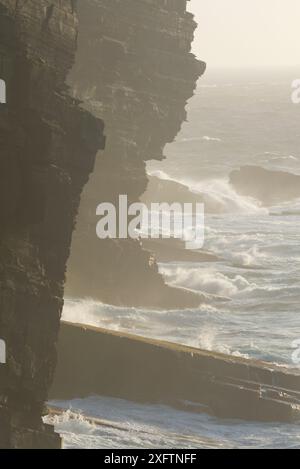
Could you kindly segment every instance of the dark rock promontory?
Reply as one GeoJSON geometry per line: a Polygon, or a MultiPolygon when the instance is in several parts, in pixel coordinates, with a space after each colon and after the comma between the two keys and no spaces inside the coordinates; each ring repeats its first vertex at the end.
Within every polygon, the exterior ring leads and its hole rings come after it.
{"type": "Polygon", "coordinates": [[[0,338],[6,342],[7,354],[6,364],[0,364],[0,448],[60,448],[60,438],[51,427],[43,424],[42,415],[56,365],[56,346],[63,303],[63,288],[73,229],[82,190],[93,169],[96,151],[104,146],[103,123],[78,106],[77,102],[69,96],[65,83],[66,77],[73,64],[77,41],[78,23],[73,1],[65,0],[32,0],[28,1],[0,0],[0,76],[7,84],[7,102],[0,107],[0,338]]]}
{"type": "Polygon", "coordinates": [[[99,240],[96,235],[96,207],[103,202],[111,202],[118,206],[119,195],[127,195],[129,203],[138,201],[147,188],[148,180],[145,164],[147,160],[164,158],[163,152],[166,144],[173,141],[186,117],[185,103],[193,94],[198,78],[205,70],[205,64],[198,61],[190,51],[196,25],[192,15],[186,11],[187,0],[168,1],[162,0],[85,0],[79,2],[79,38],[76,65],[69,79],[77,96],[85,101],[85,105],[94,115],[105,119],[107,142],[105,152],[98,157],[95,171],[83,195],[77,228],[74,237],[71,256],[68,268],[66,291],[68,295],[90,297],[112,304],[170,308],[193,307],[199,304],[199,297],[192,292],[168,287],[159,273],[157,265],[150,252],[143,250],[140,243],[131,239],[99,240]]]}

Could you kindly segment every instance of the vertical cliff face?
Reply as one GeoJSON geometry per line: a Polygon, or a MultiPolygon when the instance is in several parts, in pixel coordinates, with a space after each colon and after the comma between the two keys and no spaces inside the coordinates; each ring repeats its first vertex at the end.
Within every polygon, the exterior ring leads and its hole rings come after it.
{"type": "Polygon", "coordinates": [[[65,83],[66,76],[73,64],[77,38],[77,19],[74,0],[0,0],[0,78],[5,80],[7,85],[7,104],[0,107],[0,333],[0,337],[6,341],[7,351],[7,363],[0,366],[0,448],[59,447],[60,439],[51,428],[42,424],[43,408],[56,364],[56,344],[63,301],[63,287],[66,263],[69,253],[71,238],[82,189],[93,169],[95,154],[103,145],[103,125],[88,113],[80,108],[75,100],[69,97],[65,83]]]}
{"type": "Polygon", "coordinates": [[[198,77],[205,71],[205,64],[197,61],[190,51],[196,25],[191,14],[186,11],[186,0],[81,0],[78,5],[79,25],[79,41],[76,63],[71,76],[71,81],[77,96],[81,97],[94,115],[105,118],[107,141],[105,152],[98,159],[95,171],[85,191],[81,206],[78,226],[74,238],[72,252],[68,270],[67,293],[76,296],[90,296],[109,303],[158,307],[180,307],[184,305],[194,306],[199,304],[199,298],[186,292],[167,287],[159,273],[156,263],[148,252],[142,249],[139,243],[131,240],[100,240],[96,238],[96,206],[103,201],[117,204],[119,195],[126,194],[130,202],[138,201],[147,186],[146,161],[152,159],[163,160],[163,150],[166,144],[173,141],[186,117],[185,104],[193,94],[198,77]]]}

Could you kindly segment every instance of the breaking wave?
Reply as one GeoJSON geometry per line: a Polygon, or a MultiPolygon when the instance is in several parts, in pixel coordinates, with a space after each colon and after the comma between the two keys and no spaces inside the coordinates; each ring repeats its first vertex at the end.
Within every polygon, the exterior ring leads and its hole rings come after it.
{"type": "Polygon", "coordinates": [[[63,436],[64,448],[69,449],[85,448],[90,449],[105,448],[109,449],[156,448],[181,448],[185,449],[198,448],[224,449],[243,448],[275,448],[279,446],[286,448],[299,448],[299,430],[298,425],[286,425],[254,423],[245,423],[238,421],[219,420],[204,414],[194,414],[160,405],[143,405],[122,400],[95,396],[89,398],[53,403],[61,409],[60,415],[44,417],[46,423],[54,424],[56,431],[63,436]],[[94,419],[90,419],[89,415],[93,415],[94,419]]]}
{"type": "Polygon", "coordinates": [[[232,351],[229,345],[224,345],[219,342],[218,332],[217,329],[212,329],[214,328],[204,326],[204,327],[199,336],[198,347],[204,350],[214,352],[218,352],[223,354],[230,355],[241,358],[249,359],[251,357],[247,354],[245,354],[238,351],[232,351]]]}
{"type": "MultiPolygon", "coordinates": [[[[187,186],[193,194],[199,193],[205,205],[205,211],[208,213],[216,213],[220,214],[233,213],[239,213],[252,215],[255,214],[269,214],[268,210],[262,206],[260,202],[253,198],[238,194],[230,184],[228,179],[210,179],[195,183],[194,181],[186,179],[177,179],[173,178],[163,171],[155,171],[149,172],[149,176],[155,176],[163,180],[173,181],[187,186]]],[[[173,202],[180,202],[180,200],[176,201],[173,202]]]]}
{"type": "Polygon", "coordinates": [[[213,179],[200,182],[199,184],[195,185],[193,189],[199,191],[203,196],[207,212],[228,213],[238,213],[247,214],[268,213],[268,211],[262,207],[258,201],[252,198],[239,195],[232,187],[227,179],[213,179]]]}
{"type": "Polygon", "coordinates": [[[184,143],[201,142],[216,142],[221,143],[222,141],[222,139],[218,137],[211,137],[207,135],[205,135],[201,137],[188,137],[182,138],[177,141],[177,143],[184,143]]]}
{"type": "Polygon", "coordinates": [[[222,273],[218,272],[213,269],[206,269],[191,267],[176,266],[178,267],[164,265],[160,267],[161,274],[163,274],[167,282],[174,286],[181,286],[192,290],[199,291],[210,294],[230,298],[242,291],[255,287],[255,285],[251,285],[245,278],[240,275],[237,275],[231,278],[222,273]]]}
{"type": "Polygon", "coordinates": [[[222,139],[217,137],[203,136],[202,139],[204,141],[206,141],[211,142],[209,141],[216,142],[222,142],[222,139]]]}

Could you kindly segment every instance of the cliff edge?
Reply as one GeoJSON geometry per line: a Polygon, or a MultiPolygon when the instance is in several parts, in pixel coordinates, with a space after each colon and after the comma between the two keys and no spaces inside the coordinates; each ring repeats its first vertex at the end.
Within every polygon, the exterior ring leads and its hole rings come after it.
{"type": "Polygon", "coordinates": [[[192,15],[186,11],[187,0],[80,0],[78,4],[79,26],[79,39],[76,63],[69,79],[76,96],[83,100],[87,109],[105,121],[107,140],[105,152],[98,156],[95,171],[83,194],[77,228],[74,236],[71,256],[68,266],[66,292],[72,297],[90,297],[110,304],[167,308],[198,307],[201,301],[201,297],[189,291],[168,287],[159,273],[157,264],[151,253],[144,249],[139,242],[130,239],[118,240],[99,240],[96,235],[96,207],[103,202],[112,202],[117,208],[119,195],[127,195],[129,203],[137,202],[147,187],[146,161],[153,159],[162,160],[165,145],[173,141],[186,117],[185,107],[188,99],[192,96],[198,79],[205,72],[205,64],[197,60],[190,51],[196,25],[192,15]]]}
{"type": "Polygon", "coordinates": [[[32,0],[28,1],[0,0],[0,73],[7,86],[7,103],[0,106],[0,115],[0,338],[6,342],[6,364],[0,364],[0,448],[60,448],[60,437],[54,433],[53,429],[42,422],[42,415],[56,364],[56,346],[62,308],[65,271],[75,219],[82,190],[94,166],[96,151],[104,146],[103,124],[78,106],[77,102],[68,95],[65,79],[73,64],[77,44],[78,22],[74,3],[67,0],[32,0]]]}

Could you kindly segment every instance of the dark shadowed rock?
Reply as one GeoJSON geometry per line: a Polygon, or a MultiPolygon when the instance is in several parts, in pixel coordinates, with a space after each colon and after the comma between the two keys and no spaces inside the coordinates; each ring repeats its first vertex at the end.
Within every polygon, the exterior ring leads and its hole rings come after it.
{"type": "Polygon", "coordinates": [[[186,0],[171,1],[151,0],[84,0],[79,2],[79,40],[76,64],[70,80],[77,96],[85,101],[85,105],[94,115],[105,119],[107,141],[105,154],[99,155],[94,173],[83,195],[77,227],[73,240],[72,253],[68,267],[67,280],[67,294],[77,296],[90,296],[111,304],[159,307],[172,307],[192,306],[199,302],[199,298],[190,292],[166,286],[152,255],[143,249],[140,243],[130,240],[99,240],[96,236],[96,225],[99,219],[96,215],[96,207],[102,202],[113,202],[117,207],[119,195],[127,195],[129,203],[138,201],[147,188],[148,181],[145,162],[152,159],[163,160],[163,151],[166,144],[173,141],[186,117],[185,103],[193,94],[198,77],[205,71],[205,64],[198,61],[190,51],[196,25],[192,15],[186,11],[186,0]]]}
{"type": "Polygon", "coordinates": [[[7,103],[0,107],[0,337],[6,341],[7,351],[7,363],[0,366],[0,448],[60,448],[60,438],[51,427],[43,424],[42,415],[56,364],[56,345],[63,302],[63,287],[72,234],[82,189],[93,169],[96,151],[104,145],[103,124],[81,108],[66,92],[65,79],[73,64],[77,34],[77,17],[71,2],[67,0],[34,0],[28,1],[0,0],[0,74],[7,84],[7,103]]]}

